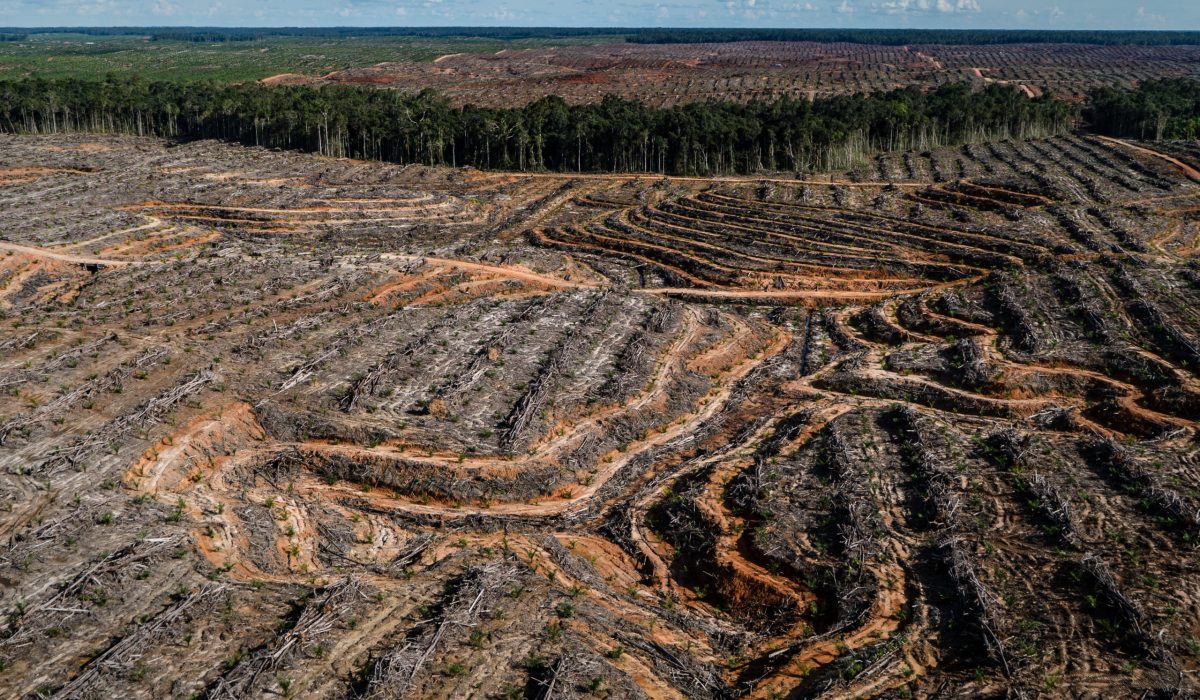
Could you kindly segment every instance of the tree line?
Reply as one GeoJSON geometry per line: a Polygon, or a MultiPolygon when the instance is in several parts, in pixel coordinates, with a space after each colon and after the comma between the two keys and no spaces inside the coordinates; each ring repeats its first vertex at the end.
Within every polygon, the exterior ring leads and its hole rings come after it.
{"type": "Polygon", "coordinates": [[[203,26],[181,27],[127,26],[89,27],[49,26],[30,28],[0,28],[0,32],[20,33],[22,37],[45,34],[71,34],[91,36],[127,36],[146,37],[154,41],[181,41],[205,43],[251,41],[276,38],[342,39],[393,37],[464,39],[492,39],[500,41],[528,39],[546,39],[591,36],[610,36],[619,42],[625,35],[643,30],[625,28],[551,27],[472,27],[468,26],[426,27],[209,27],[203,26]]]}
{"type": "Polygon", "coordinates": [[[202,42],[245,41],[284,37],[340,39],[382,37],[462,38],[486,38],[500,40],[567,38],[585,36],[610,37],[635,43],[718,43],[748,41],[787,41],[838,42],[877,45],[935,44],[962,45],[1033,43],[1058,43],[1104,45],[1200,45],[1200,31],[1009,30],[928,29],[716,28],[708,29],[613,27],[268,27],[259,28],[217,27],[115,27],[52,27],[0,29],[23,37],[34,34],[67,33],[97,36],[147,36],[152,39],[202,42]]]}
{"type": "Polygon", "coordinates": [[[1200,81],[1183,78],[1148,80],[1132,90],[1105,88],[1094,91],[1090,96],[1086,115],[1092,129],[1107,135],[1159,140],[1166,139],[1200,139],[1200,81]]]}
{"type": "Polygon", "coordinates": [[[881,151],[918,149],[1005,138],[1046,137],[1071,129],[1077,113],[1069,104],[1046,97],[1030,98],[1011,86],[994,84],[974,93],[967,83],[947,85],[927,92],[914,88],[876,94],[742,103],[716,100],[659,109],[611,95],[594,104],[570,105],[555,95],[513,108],[455,107],[433,90],[410,93],[354,86],[271,86],[240,84],[148,82],[133,78],[110,77],[102,81],[26,79],[0,82],[0,130],[19,133],[106,132],[188,139],[216,138],[245,144],[385,161],[526,171],[654,172],[681,176],[786,171],[801,172],[848,168],[881,151]]]}

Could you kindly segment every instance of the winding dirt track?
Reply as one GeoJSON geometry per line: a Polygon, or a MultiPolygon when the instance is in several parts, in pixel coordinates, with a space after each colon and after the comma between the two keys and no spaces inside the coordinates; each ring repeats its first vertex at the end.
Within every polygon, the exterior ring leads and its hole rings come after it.
{"type": "Polygon", "coordinates": [[[827,179],[801,179],[770,177],[740,176],[715,176],[711,177],[664,175],[660,173],[631,173],[618,175],[590,173],[564,174],[552,173],[519,173],[519,177],[524,177],[556,180],[566,182],[573,180],[600,180],[611,183],[618,183],[626,181],[650,181],[663,180],[668,182],[721,183],[745,185],[767,183],[796,186],[800,185],[858,187],[875,188],[889,186],[904,188],[914,188],[927,187],[929,183],[905,181],[886,182],[882,181],[859,181],[839,179],[832,176],[827,179]]]}
{"type": "Polygon", "coordinates": [[[1105,142],[1118,145],[1130,150],[1168,162],[1180,170],[1183,174],[1194,182],[1200,183],[1200,170],[1174,157],[1146,147],[1137,145],[1125,140],[1096,135],[1092,138],[1105,142]]]}
{"type": "Polygon", "coordinates": [[[70,263],[108,267],[121,267],[144,264],[139,260],[123,260],[65,253],[54,249],[18,244],[0,240],[0,250],[7,250],[36,257],[46,258],[70,263]]]}
{"type": "MultiPolygon", "coordinates": [[[[0,385],[18,389],[0,424],[15,506],[0,522],[0,578],[38,605],[74,574],[49,566],[166,530],[196,546],[192,561],[164,557],[145,571],[172,577],[157,588],[97,576],[96,587],[115,591],[103,606],[86,595],[21,621],[19,641],[70,615],[69,634],[40,636],[55,664],[105,671],[94,651],[157,623],[172,589],[221,579],[241,597],[214,618],[272,622],[262,633],[226,629],[220,659],[198,644],[186,650],[222,683],[245,673],[260,680],[259,695],[281,695],[278,679],[345,698],[413,650],[421,663],[402,667],[416,697],[501,696],[564,674],[561,687],[586,688],[594,672],[613,697],[847,697],[1030,690],[1056,678],[1090,689],[1157,687],[1151,666],[1096,630],[1105,625],[1074,586],[1046,585],[1046,571],[1075,572],[1084,554],[1102,551],[1119,586],[1171,640],[1191,629],[1158,611],[1194,606],[1192,542],[1181,537],[1194,503],[1198,382],[1187,355],[1196,322],[1192,271],[1167,244],[1155,255],[1098,253],[1141,234],[1087,218],[1089,208],[1122,217],[1138,183],[1173,201],[1160,176],[1200,181],[1200,172],[1168,155],[1118,140],[1105,145],[1169,163],[1149,173],[1130,169],[1063,208],[1087,224],[1089,241],[1044,215],[1057,202],[1035,196],[1010,220],[994,209],[1025,196],[1018,185],[962,200],[970,222],[883,183],[747,178],[670,178],[670,191],[650,176],[447,176],[444,198],[471,202],[470,220],[447,225],[435,207],[412,209],[413,226],[289,230],[285,236],[260,236],[250,215],[208,224],[118,217],[103,229],[67,225],[0,248],[11,252],[7,296],[21,309],[50,309],[47,331],[81,299],[92,325],[59,324],[35,345],[28,327],[5,336],[0,385]],[[362,608],[308,637],[294,630],[346,574],[373,589],[355,599],[362,608]],[[455,618],[453,594],[480,562],[512,565],[517,573],[477,595],[483,615],[455,618]],[[978,629],[996,623],[996,636],[1045,653],[1000,669],[978,629]],[[1029,437],[1029,467],[1003,466],[988,441],[1007,430],[1029,437]],[[114,268],[151,264],[166,247],[220,252],[93,276],[49,261],[114,268]],[[1124,477],[1084,454],[1100,439],[1130,453],[1124,477]],[[977,588],[951,580],[945,542],[958,541],[977,588]],[[1062,288],[1077,282],[1101,304],[1091,327],[1062,288]],[[79,523],[104,546],[54,545],[56,529],[79,523]],[[180,399],[170,392],[194,372],[220,374],[210,388],[180,399]],[[603,231],[572,249],[538,233],[603,231]],[[818,187],[786,193],[755,187],[762,181],[818,187]],[[1007,602],[985,618],[972,597],[1007,602]],[[1050,491],[1028,494],[1030,473],[1045,477],[1050,491]],[[1061,499],[1066,525],[1044,509],[1061,499]],[[1122,264],[1137,281],[1118,292],[1122,264]],[[167,356],[137,364],[156,348],[167,356]]],[[[248,194],[238,181],[197,175],[230,186],[223,204],[164,204],[162,218],[197,209],[277,215],[283,224],[335,210],[309,195],[248,194]]],[[[368,165],[320,161],[334,203],[403,202],[395,168],[373,181],[368,165]]],[[[0,640],[0,659],[24,655],[14,672],[33,694],[50,664],[0,640]]],[[[940,173],[932,156],[926,165],[879,162],[878,172],[940,173]]],[[[1042,159],[1044,178],[1070,180],[1065,166],[1042,159]]],[[[968,169],[968,150],[938,153],[968,169]]],[[[0,596],[14,621],[25,604],[0,596]]]]}
{"type": "Polygon", "coordinates": [[[555,288],[596,289],[598,285],[592,283],[566,280],[561,278],[511,266],[501,266],[456,259],[387,253],[381,255],[381,259],[394,260],[410,263],[425,263],[494,274],[500,277],[515,279],[555,288]]]}

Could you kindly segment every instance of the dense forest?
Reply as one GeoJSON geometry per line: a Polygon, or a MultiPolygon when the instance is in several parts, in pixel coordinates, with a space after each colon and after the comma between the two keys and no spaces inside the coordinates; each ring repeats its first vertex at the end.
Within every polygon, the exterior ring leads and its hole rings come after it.
{"type": "Polygon", "coordinates": [[[570,28],[556,27],[293,27],[253,28],[206,27],[44,27],[0,30],[20,39],[29,35],[69,33],[97,36],[124,35],[147,36],[154,40],[169,40],[203,42],[247,41],[281,37],[325,38],[334,39],[385,37],[457,38],[480,38],[502,40],[568,38],[586,36],[609,37],[634,43],[704,43],[748,41],[790,41],[839,42],[878,45],[930,44],[973,45],[1025,43],[1065,43],[1103,45],[1200,45],[1200,31],[1005,30],[811,29],[686,29],[587,27],[570,28]]]}
{"type": "Polygon", "coordinates": [[[1086,115],[1093,129],[1109,135],[1151,139],[1200,139],[1200,82],[1181,78],[1171,78],[1146,81],[1133,90],[1101,89],[1091,94],[1086,115]]]}
{"type": "Polygon", "coordinates": [[[188,27],[115,26],[111,27],[72,27],[0,28],[0,32],[20,33],[22,37],[43,34],[72,34],[92,36],[130,36],[147,37],[155,41],[185,41],[202,42],[251,41],[274,38],[299,38],[340,39],[396,37],[433,38],[475,38],[505,40],[566,38],[586,36],[612,36],[615,40],[643,30],[619,28],[487,27],[188,27]]]}
{"type": "Polygon", "coordinates": [[[217,138],[252,145],[305,150],[328,155],[414,163],[520,170],[655,172],[674,174],[750,173],[765,170],[809,171],[848,167],[881,150],[918,149],[997,138],[1046,136],[1068,130],[1076,115],[1069,105],[1046,98],[1031,99],[1015,88],[996,84],[974,94],[967,84],[948,85],[926,93],[914,88],[871,95],[751,103],[705,102],[660,109],[610,96],[595,104],[569,105],[553,95],[517,108],[454,107],[433,91],[410,93],[346,86],[312,87],[143,82],[135,79],[113,78],[104,81],[34,80],[0,82],[0,130],[23,133],[82,131],[129,133],[182,139],[217,138]]]}
{"type": "MultiPolygon", "coordinates": [[[[148,34],[153,41],[184,41],[205,42],[228,41],[248,41],[275,38],[304,38],[337,39],[399,37],[442,39],[490,39],[504,41],[602,36],[619,40],[631,30],[615,28],[476,27],[315,27],[307,28],[141,28],[139,33],[148,34]]],[[[1196,43],[1200,43],[1199,35],[1196,43]]]]}

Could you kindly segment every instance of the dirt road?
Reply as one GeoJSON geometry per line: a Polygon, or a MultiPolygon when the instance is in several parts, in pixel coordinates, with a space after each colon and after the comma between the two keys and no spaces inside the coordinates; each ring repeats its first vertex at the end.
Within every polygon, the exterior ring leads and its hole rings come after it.
{"type": "Polygon", "coordinates": [[[1163,160],[1174,165],[1190,179],[1195,182],[1200,183],[1200,171],[1192,166],[1166,154],[1156,151],[1146,147],[1136,145],[1128,141],[1109,137],[1099,136],[1095,136],[1095,138],[1107,143],[1119,145],[1133,151],[1156,158],[1163,160]]]}
{"type": "Polygon", "coordinates": [[[0,250],[3,250],[84,265],[94,265],[110,267],[121,267],[140,264],[136,261],[118,260],[82,255],[75,255],[38,247],[18,244],[0,240],[0,250]]]}

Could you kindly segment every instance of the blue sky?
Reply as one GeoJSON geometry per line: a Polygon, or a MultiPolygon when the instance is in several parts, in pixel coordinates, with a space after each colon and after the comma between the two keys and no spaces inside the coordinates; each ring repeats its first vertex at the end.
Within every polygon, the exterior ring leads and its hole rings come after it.
{"type": "Polygon", "coordinates": [[[506,25],[511,26],[678,26],[701,27],[864,27],[1122,29],[1200,29],[1200,0],[623,0],[0,0],[0,26],[93,25],[348,26],[506,25]]]}

